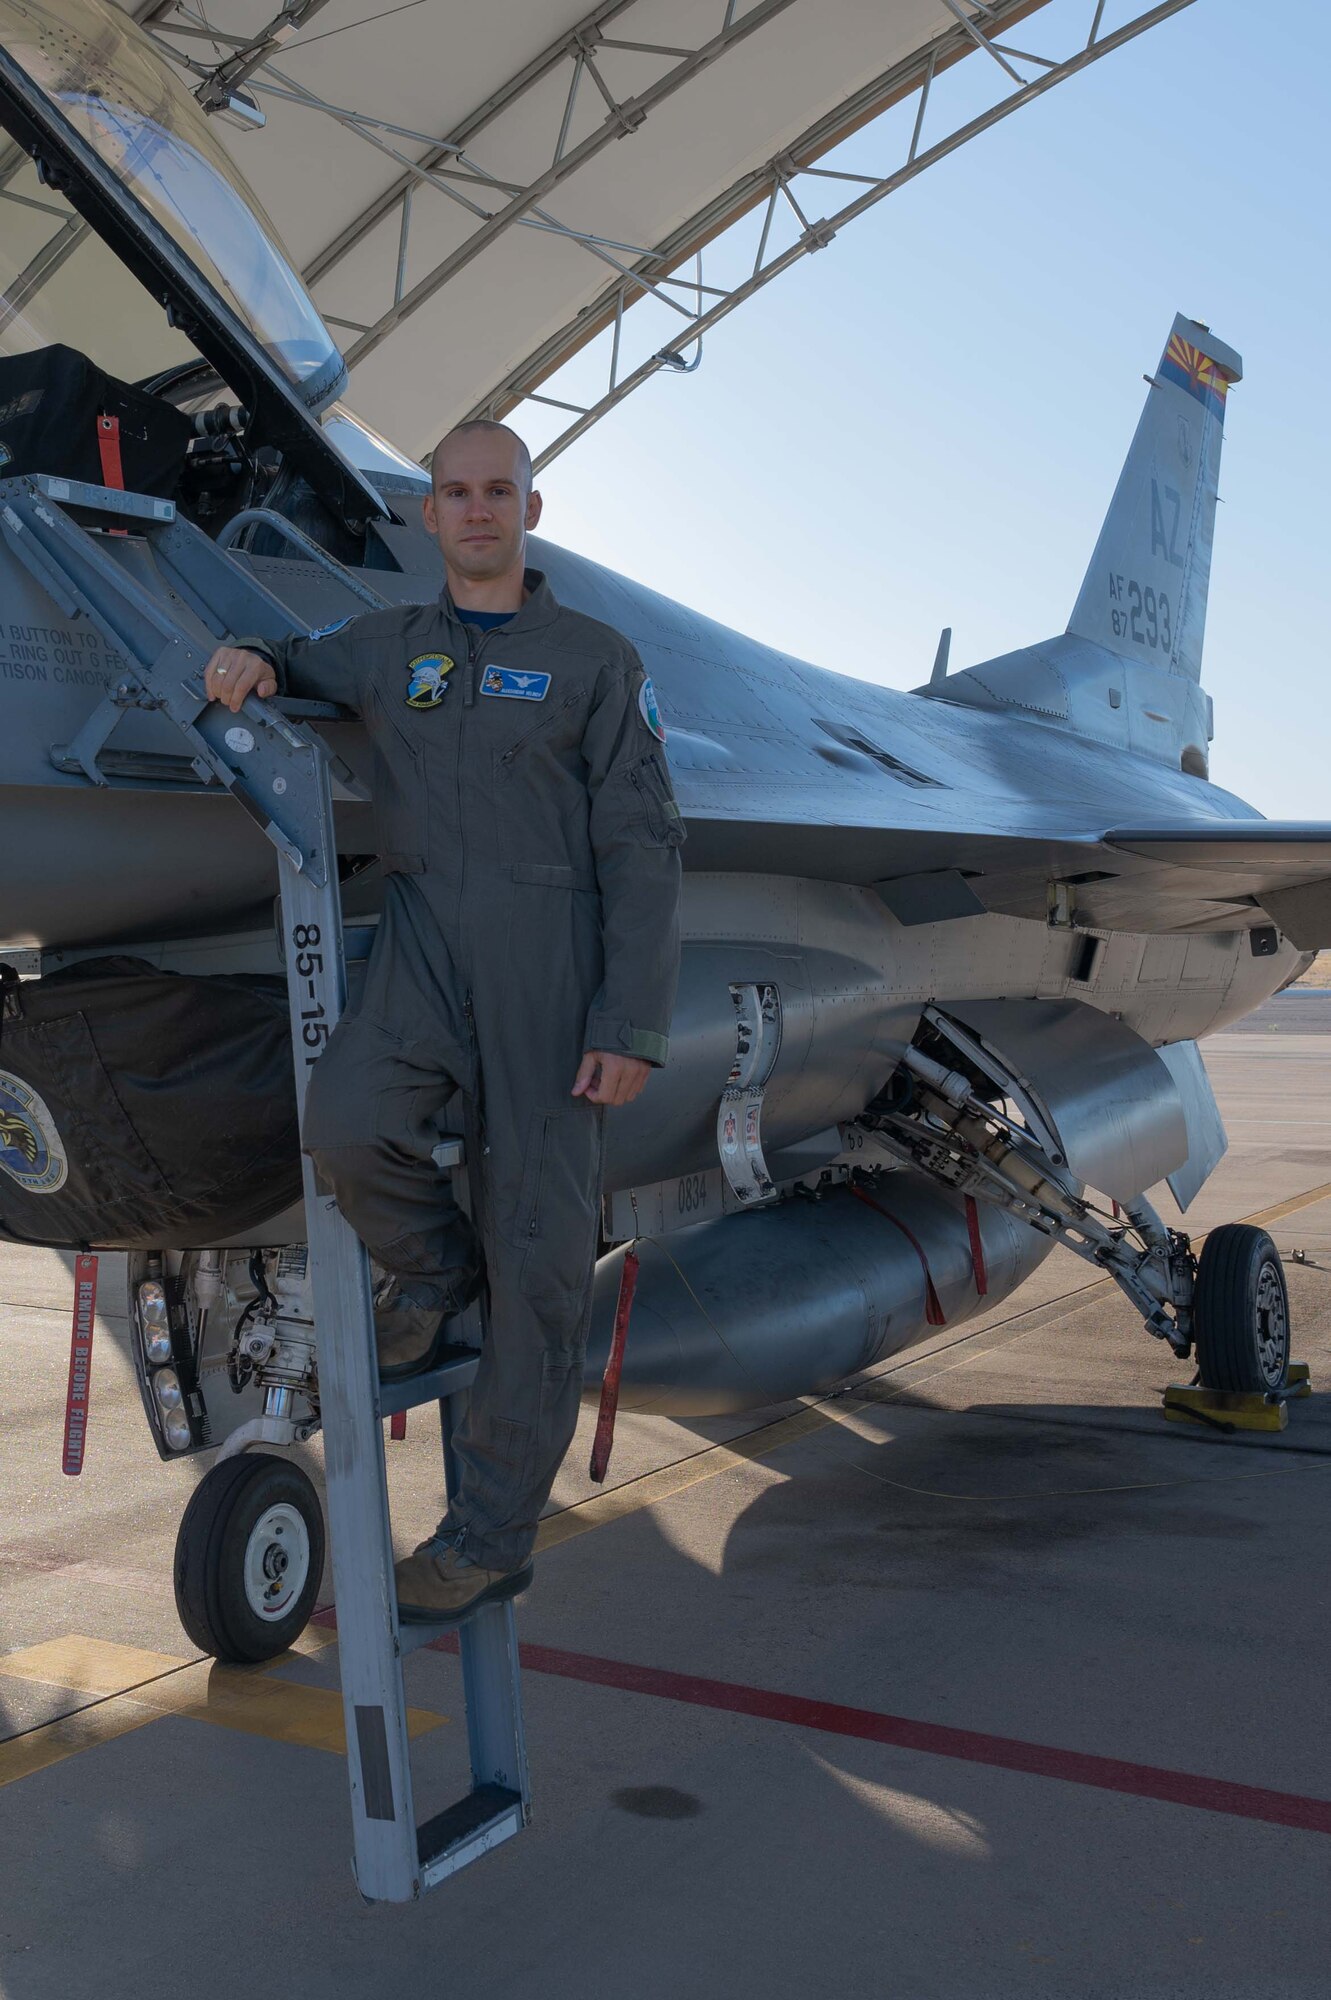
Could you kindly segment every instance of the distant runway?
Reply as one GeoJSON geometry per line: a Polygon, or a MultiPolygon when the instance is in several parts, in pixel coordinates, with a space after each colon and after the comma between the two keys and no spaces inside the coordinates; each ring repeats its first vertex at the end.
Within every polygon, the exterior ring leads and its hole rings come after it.
{"type": "Polygon", "coordinates": [[[1331,988],[1296,986],[1276,996],[1225,1033],[1235,1034],[1262,1033],[1295,1033],[1302,1034],[1331,1032],[1331,988]]]}

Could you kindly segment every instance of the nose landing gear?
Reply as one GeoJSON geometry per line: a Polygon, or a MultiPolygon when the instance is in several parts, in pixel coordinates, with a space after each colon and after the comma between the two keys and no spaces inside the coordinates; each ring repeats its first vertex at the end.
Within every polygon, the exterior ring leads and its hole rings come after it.
{"type": "Polygon", "coordinates": [[[174,1572],[177,1609],[186,1634],[200,1650],[228,1663],[253,1664],[276,1657],[288,1649],[304,1628],[313,1609],[323,1570],[325,1539],[322,1509],[312,1482],[298,1465],[270,1454],[250,1453],[217,1463],[201,1481],[183,1515],[177,1537],[174,1572]]]}

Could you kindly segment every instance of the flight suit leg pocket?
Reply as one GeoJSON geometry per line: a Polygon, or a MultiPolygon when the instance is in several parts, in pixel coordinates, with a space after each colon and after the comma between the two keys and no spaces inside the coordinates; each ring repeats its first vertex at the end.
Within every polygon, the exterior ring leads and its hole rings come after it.
{"type": "Polygon", "coordinates": [[[566,1109],[534,1111],[529,1122],[528,1143],[514,1225],[517,1246],[523,1251],[519,1287],[525,1296],[555,1309],[555,1319],[575,1335],[581,1319],[595,1261],[602,1152],[602,1118],[600,1108],[577,1102],[566,1109]]]}

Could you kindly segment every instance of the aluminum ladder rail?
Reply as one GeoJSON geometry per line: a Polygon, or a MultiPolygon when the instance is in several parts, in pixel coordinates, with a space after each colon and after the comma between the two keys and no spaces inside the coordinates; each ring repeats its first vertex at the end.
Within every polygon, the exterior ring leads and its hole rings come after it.
{"type": "MultiPolygon", "coordinates": [[[[367,1900],[412,1900],[524,1828],[531,1812],[513,1603],[485,1605],[457,1626],[398,1625],[382,1417],[438,1400],[447,1480],[452,1478],[451,1434],[475,1371],[475,1348],[454,1348],[440,1369],[396,1386],[379,1385],[368,1255],[302,1158],[314,1297],[320,1397],[358,1888],[367,1900]],[[446,1630],[459,1632],[473,1789],[418,1826],[410,1762],[402,1658],[446,1630]]],[[[104,785],[113,781],[99,754],[122,715],[140,707],[167,716],[184,738],[188,758],[162,758],[177,780],[184,764],[195,786],[221,785],[258,822],[277,851],[297,1091],[302,1118],[308,1075],[345,1006],[346,982],[328,751],[276,704],[249,698],[238,716],[205,699],[201,673],[214,642],[239,629],[276,637],[293,629],[289,612],[237,563],[175,514],[169,502],[31,476],[0,483],[0,539],[68,617],[86,616],[114,640],[130,664],[71,745],[52,746],[52,763],[104,785]],[[143,568],[135,541],[146,542],[174,600],[168,613],[137,580],[143,568]],[[85,529],[65,510],[71,506],[129,531],[113,541],[85,529]]],[[[461,1141],[445,1140],[435,1154],[441,1167],[465,1172],[461,1141]]],[[[155,754],[130,752],[124,774],[149,777],[155,754]]],[[[337,713],[326,704],[291,704],[302,713],[337,713]]]]}

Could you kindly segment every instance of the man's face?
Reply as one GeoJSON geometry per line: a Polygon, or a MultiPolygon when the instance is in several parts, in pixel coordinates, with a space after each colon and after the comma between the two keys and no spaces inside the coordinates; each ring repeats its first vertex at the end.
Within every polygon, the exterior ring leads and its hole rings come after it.
{"type": "Polygon", "coordinates": [[[499,577],[522,564],[526,531],[536,526],[542,509],[539,493],[525,491],[518,466],[518,447],[502,436],[479,432],[452,439],[435,468],[433,492],[424,502],[425,526],[437,539],[451,577],[481,581],[499,577]]]}

